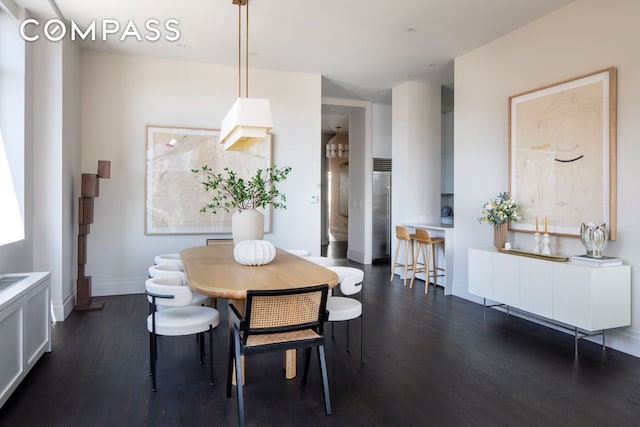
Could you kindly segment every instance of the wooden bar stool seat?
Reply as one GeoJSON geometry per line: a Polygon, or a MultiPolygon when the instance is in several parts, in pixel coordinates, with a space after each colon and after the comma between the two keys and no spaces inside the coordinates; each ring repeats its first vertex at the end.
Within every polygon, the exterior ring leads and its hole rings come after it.
{"type": "Polygon", "coordinates": [[[396,226],[396,233],[397,243],[395,251],[394,260],[391,267],[391,272],[390,281],[393,281],[396,267],[404,267],[404,286],[406,286],[406,282],[409,270],[415,265],[414,260],[414,242],[415,234],[410,234],[407,228],[403,226],[396,226]],[[404,244],[404,263],[398,263],[398,257],[400,249],[404,244]],[[408,254],[410,249],[411,255],[411,262],[409,262],[408,254]]]}
{"type": "Polygon", "coordinates": [[[441,245],[441,249],[444,253],[445,238],[441,237],[431,237],[428,231],[423,229],[416,229],[415,237],[416,247],[416,252],[413,260],[412,273],[412,277],[410,283],[410,288],[412,288],[416,273],[425,273],[425,294],[428,294],[429,285],[432,279],[435,288],[437,284],[437,278],[445,276],[445,269],[437,266],[437,245],[441,245]],[[430,257],[432,261],[432,268],[430,268],[430,257]],[[419,261],[422,254],[422,262],[419,261]]]}

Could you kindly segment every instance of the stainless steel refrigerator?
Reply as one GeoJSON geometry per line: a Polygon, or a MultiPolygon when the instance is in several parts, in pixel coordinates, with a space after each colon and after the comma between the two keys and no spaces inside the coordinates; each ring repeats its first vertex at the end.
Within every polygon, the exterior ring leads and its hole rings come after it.
{"type": "Polygon", "coordinates": [[[377,260],[390,259],[391,253],[391,159],[384,159],[374,158],[373,177],[373,221],[372,256],[373,260],[377,260]]]}

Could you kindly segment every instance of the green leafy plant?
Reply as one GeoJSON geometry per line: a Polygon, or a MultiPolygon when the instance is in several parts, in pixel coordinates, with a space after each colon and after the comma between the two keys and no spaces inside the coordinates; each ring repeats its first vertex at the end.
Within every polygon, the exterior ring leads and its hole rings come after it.
{"type": "Polygon", "coordinates": [[[205,165],[198,169],[192,169],[192,172],[200,177],[200,182],[205,191],[213,193],[210,202],[201,208],[199,212],[209,212],[216,214],[220,209],[228,213],[232,209],[242,210],[264,208],[270,205],[276,208],[286,209],[286,196],[278,191],[275,184],[284,181],[292,169],[291,167],[280,168],[273,166],[263,169],[257,169],[254,175],[248,179],[240,178],[237,173],[225,167],[222,173],[215,173],[209,166],[205,165]]]}
{"type": "Polygon", "coordinates": [[[495,225],[506,223],[510,221],[516,222],[520,220],[521,218],[517,205],[507,192],[501,193],[495,198],[484,205],[481,210],[482,216],[478,218],[478,221],[482,223],[489,223],[495,225]]]}

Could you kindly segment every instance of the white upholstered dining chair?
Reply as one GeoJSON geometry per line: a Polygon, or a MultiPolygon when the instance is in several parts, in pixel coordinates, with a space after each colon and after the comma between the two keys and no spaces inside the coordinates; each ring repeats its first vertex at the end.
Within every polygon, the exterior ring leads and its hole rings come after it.
{"type": "Polygon", "coordinates": [[[208,332],[209,338],[209,350],[210,384],[213,385],[213,330],[220,322],[219,311],[210,307],[189,305],[193,298],[191,290],[182,284],[176,285],[176,276],[161,276],[148,279],[145,283],[145,289],[150,305],[150,313],[147,318],[147,328],[149,332],[149,350],[150,372],[152,379],[152,391],[156,391],[156,379],[157,375],[156,368],[158,356],[157,336],[171,336],[196,335],[199,345],[200,361],[201,365],[204,360],[204,332],[208,332]],[[158,307],[163,307],[163,310],[158,310],[158,307]]]}
{"type": "Polygon", "coordinates": [[[349,321],[361,317],[361,364],[364,364],[365,332],[364,303],[364,293],[363,286],[364,272],[360,269],[342,266],[329,266],[327,268],[335,272],[339,278],[339,288],[340,292],[343,296],[330,295],[327,302],[327,310],[329,313],[328,321],[332,323],[332,338],[333,336],[333,323],[346,321],[347,351],[350,352],[349,321]],[[361,292],[361,301],[354,298],[347,297],[347,295],[354,295],[361,292]]]}
{"type": "Polygon", "coordinates": [[[167,254],[156,255],[154,258],[154,262],[156,265],[171,264],[178,264],[183,271],[183,266],[181,257],[179,253],[169,253],[167,254]]]}
{"type": "MultiPolygon", "coordinates": [[[[178,278],[182,285],[187,286],[187,279],[186,275],[176,263],[166,263],[164,264],[159,264],[153,265],[148,268],[148,274],[150,278],[170,276],[178,278]]],[[[192,292],[193,299],[189,305],[201,305],[206,306],[210,304],[211,298],[205,295],[196,292],[192,292]]]]}

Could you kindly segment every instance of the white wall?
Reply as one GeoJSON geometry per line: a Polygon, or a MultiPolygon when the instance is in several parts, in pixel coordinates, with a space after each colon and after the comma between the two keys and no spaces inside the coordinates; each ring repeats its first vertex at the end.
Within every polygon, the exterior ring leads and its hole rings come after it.
{"type": "Polygon", "coordinates": [[[33,265],[30,270],[51,272],[51,290],[53,315],[56,321],[63,320],[75,306],[75,266],[77,262],[75,255],[76,237],[76,193],[80,155],[80,109],[81,57],[79,45],[65,41],[53,43],[42,38],[31,44],[34,50],[33,67],[33,177],[34,181],[33,200],[33,265]]]}
{"type": "Polygon", "coordinates": [[[62,168],[60,172],[60,182],[62,205],[61,227],[62,233],[61,250],[62,264],[60,284],[65,306],[65,318],[68,313],[71,305],[75,305],[74,295],[76,290],[77,268],[78,197],[80,193],[81,173],[81,108],[82,54],[79,44],[65,41],[62,46],[62,148],[62,168]]]}
{"type": "Polygon", "coordinates": [[[372,207],[371,203],[372,183],[371,185],[372,168],[370,136],[371,131],[370,126],[371,121],[370,114],[371,108],[356,108],[349,114],[349,196],[348,245],[347,258],[366,264],[370,264],[372,255],[371,242],[372,207]]]}
{"type": "MultiPolygon", "coordinates": [[[[619,0],[604,2],[597,0],[579,0],[529,25],[456,59],[455,66],[455,177],[456,215],[454,283],[454,294],[474,298],[468,294],[467,251],[468,247],[486,247],[492,244],[492,229],[477,222],[481,205],[499,192],[507,190],[508,96],[612,66],[618,68],[617,110],[618,114],[618,241],[608,243],[606,255],[619,256],[634,269],[640,267],[640,253],[637,249],[640,236],[637,214],[640,210],[637,183],[640,177],[637,161],[640,157],[640,123],[637,119],[640,115],[640,57],[638,53],[640,2],[633,0],[619,0]]],[[[632,327],[616,330],[607,336],[607,345],[635,355],[640,355],[640,292],[632,292],[632,327]]],[[[555,251],[568,254],[585,252],[578,238],[553,238],[555,251]]],[[[531,234],[517,234],[514,240],[516,247],[529,247],[532,243],[531,234]]],[[[632,288],[637,289],[640,284],[637,274],[632,274],[632,288]]]]}
{"type": "MultiPolygon", "coordinates": [[[[111,179],[100,181],[100,195],[95,200],[94,222],[88,237],[88,258],[86,274],[92,276],[94,295],[143,292],[148,267],[156,254],[179,251],[187,247],[203,245],[207,236],[144,236],[144,218],[145,126],[150,124],[202,128],[217,128],[237,95],[236,68],[189,62],[108,54],[85,51],[83,55],[82,96],[82,172],[95,172],[98,160],[111,160],[111,179]]],[[[273,162],[279,166],[291,165],[293,170],[286,181],[278,187],[287,197],[287,210],[273,210],[273,233],[264,236],[279,247],[306,248],[319,255],[320,204],[309,204],[310,195],[320,196],[321,80],[320,75],[252,69],[250,75],[250,96],[270,98],[274,122],[273,162]]]]}
{"type": "MultiPolygon", "coordinates": [[[[392,156],[393,160],[392,179],[392,209],[393,227],[408,221],[413,222],[427,222],[440,223],[441,165],[441,90],[439,86],[415,82],[407,82],[393,88],[392,129],[392,156]]],[[[394,238],[393,247],[395,247],[395,227],[393,233],[394,238]]]]}
{"type": "Polygon", "coordinates": [[[391,104],[373,103],[372,106],[372,158],[391,158],[392,154],[392,108],[391,104]]]}

